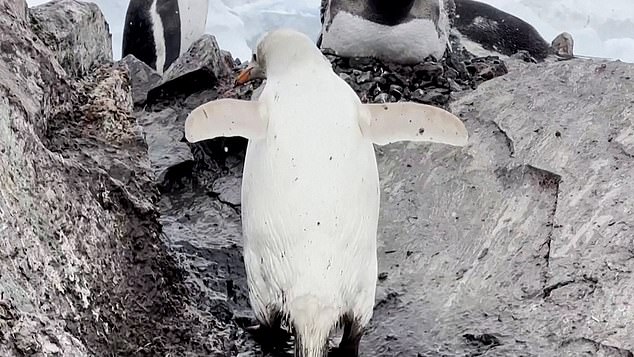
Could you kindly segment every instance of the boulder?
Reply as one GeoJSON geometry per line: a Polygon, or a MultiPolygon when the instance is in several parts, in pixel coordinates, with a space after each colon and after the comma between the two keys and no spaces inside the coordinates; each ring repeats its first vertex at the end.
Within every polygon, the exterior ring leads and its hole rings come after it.
{"type": "Polygon", "coordinates": [[[210,35],[203,35],[200,39],[192,44],[186,53],[177,58],[164,74],[162,82],[157,86],[148,92],[148,100],[153,101],[161,97],[168,97],[178,95],[189,95],[205,89],[213,88],[219,83],[220,79],[226,77],[231,74],[232,64],[226,60],[227,52],[221,51],[214,36],[210,35]]]}
{"type": "Polygon", "coordinates": [[[634,91],[634,65],[616,62],[574,60],[531,65],[511,61],[508,74],[480,85],[474,92],[465,92],[449,107],[464,120],[470,134],[469,146],[461,149],[427,144],[398,143],[380,148],[379,165],[383,192],[380,228],[380,271],[389,275],[379,286],[379,295],[371,330],[362,343],[365,356],[396,355],[405,351],[422,355],[515,355],[558,356],[589,355],[631,356],[634,351],[631,302],[634,297],[633,191],[630,178],[634,176],[634,117],[632,95],[634,91]]]}
{"type": "Polygon", "coordinates": [[[148,92],[162,81],[162,77],[152,68],[132,55],[128,55],[120,61],[127,66],[132,83],[132,94],[134,105],[143,105],[147,99],[148,92]]]}
{"type": "Polygon", "coordinates": [[[560,57],[564,59],[569,59],[574,57],[574,40],[571,34],[566,32],[564,32],[555,37],[551,43],[551,48],[555,55],[560,57]]]}
{"type": "MultiPolygon", "coordinates": [[[[0,58],[0,224],[0,356],[79,356],[229,355],[241,337],[233,323],[219,320],[220,312],[199,310],[192,302],[195,296],[184,284],[184,274],[163,240],[157,205],[159,194],[150,165],[146,144],[131,113],[133,107],[128,70],[124,64],[95,64],[95,57],[86,52],[65,70],[58,62],[59,47],[51,48],[31,31],[24,0],[0,0],[0,31],[3,35],[0,58]],[[78,80],[73,70],[93,68],[78,80]]],[[[56,2],[62,13],[75,11],[76,1],[56,2]]],[[[86,25],[85,31],[97,37],[98,30],[86,25]]],[[[63,33],[50,25],[51,33],[63,33]]],[[[104,25],[96,21],[93,26],[100,28],[104,25]]]]}
{"type": "Polygon", "coordinates": [[[102,64],[112,61],[112,42],[108,24],[99,8],[96,4],[74,0],[54,0],[32,8],[29,12],[32,30],[53,52],[57,60],[70,76],[82,76],[88,73],[92,69],[102,64]]]}

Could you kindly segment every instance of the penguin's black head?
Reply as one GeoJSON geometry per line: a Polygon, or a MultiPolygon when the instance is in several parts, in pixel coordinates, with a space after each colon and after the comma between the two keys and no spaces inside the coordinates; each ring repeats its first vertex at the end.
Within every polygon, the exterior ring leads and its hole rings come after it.
{"type": "Polygon", "coordinates": [[[364,0],[367,1],[369,13],[369,17],[372,21],[386,25],[392,26],[401,23],[401,21],[407,17],[413,6],[416,0],[364,0]]]}

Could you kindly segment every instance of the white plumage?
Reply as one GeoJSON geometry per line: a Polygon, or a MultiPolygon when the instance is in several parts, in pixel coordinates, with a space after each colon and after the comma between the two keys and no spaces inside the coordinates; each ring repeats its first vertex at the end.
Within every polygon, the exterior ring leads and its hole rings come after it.
{"type": "Polygon", "coordinates": [[[336,15],[327,31],[323,33],[322,47],[332,49],[340,56],[355,57],[373,57],[392,62],[408,64],[422,62],[431,55],[438,59],[442,58],[447,46],[448,36],[444,34],[439,36],[435,23],[428,19],[413,19],[408,22],[394,26],[383,25],[369,21],[361,17],[345,12],[341,12],[336,15]]]}
{"type": "Polygon", "coordinates": [[[331,4],[327,2],[321,2],[324,7],[324,19],[321,32],[322,36],[321,47],[333,50],[340,56],[349,57],[372,57],[391,62],[406,64],[413,64],[422,62],[431,55],[438,59],[442,58],[448,45],[450,29],[450,22],[444,0],[418,0],[436,4],[439,11],[438,18],[434,20],[434,15],[419,9],[426,9],[426,6],[415,6],[412,11],[414,16],[394,25],[386,25],[374,22],[363,17],[362,7],[358,7],[356,13],[343,10],[338,11],[333,15],[330,10],[331,4]]]}
{"type": "MultiPolygon", "coordinates": [[[[268,81],[258,101],[219,100],[203,105],[192,112],[186,122],[186,138],[193,142],[220,136],[242,136],[249,139],[242,182],[242,213],[244,240],[244,256],[252,306],[259,321],[266,325],[273,324],[274,312],[281,312],[291,323],[297,338],[296,353],[302,357],[320,357],[324,354],[329,334],[345,316],[357,328],[360,335],[372,316],[377,276],[376,234],[379,211],[379,182],[373,142],[384,143],[399,140],[435,141],[459,145],[466,144],[467,134],[463,124],[450,113],[434,107],[407,103],[374,105],[363,105],[350,87],[333,72],[330,64],[307,36],[291,30],[277,30],[267,35],[258,46],[257,63],[268,81]]],[[[356,355],[357,339],[351,355],[356,355]]]]}
{"type": "Polygon", "coordinates": [[[181,39],[180,54],[186,53],[190,46],[202,36],[205,32],[209,4],[209,0],[178,0],[179,11],[181,26],[181,39]]]}

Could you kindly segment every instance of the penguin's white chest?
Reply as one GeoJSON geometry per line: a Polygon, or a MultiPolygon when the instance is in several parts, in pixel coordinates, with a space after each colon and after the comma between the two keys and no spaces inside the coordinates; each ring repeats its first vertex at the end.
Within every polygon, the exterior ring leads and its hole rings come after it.
{"type": "Polygon", "coordinates": [[[180,54],[186,53],[190,46],[203,35],[205,31],[208,12],[208,8],[209,0],[178,0],[179,13],[181,26],[181,39],[180,54]]]}
{"type": "MultiPolygon", "coordinates": [[[[342,312],[349,311],[355,301],[362,301],[370,307],[366,310],[371,313],[376,281],[376,236],[379,206],[378,172],[372,143],[362,137],[352,101],[332,94],[327,95],[327,104],[319,101],[302,101],[301,97],[287,102],[282,99],[270,106],[269,128],[265,139],[249,142],[243,178],[242,206],[245,241],[245,260],[256,311],[272,303],[282,306],[285,299],[309,294],[340,308],[342,312]]],[[[305,93],[309,98],[314,93],[305,93]]]]}
{"type": "Polygon", "coordinates": [[[443,31],[440,34],[434,21],[426,19],[416,19],[394,26],[388,26],[372,22],[361,17],[343,11],[336,14],[329,27],[323,34],[322,47],[334,50],[338,55],[351,57],[358,56],[374,57],[389,61],[401,63],[416,63],[421,62],[427,57],[432,55],[436,58],[442,58],[448,41],[448,34],[443,31]]]}

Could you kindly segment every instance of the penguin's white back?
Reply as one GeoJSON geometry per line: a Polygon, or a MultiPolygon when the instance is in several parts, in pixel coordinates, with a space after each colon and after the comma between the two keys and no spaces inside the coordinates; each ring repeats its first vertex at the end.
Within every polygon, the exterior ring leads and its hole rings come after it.
{"type": "MultiPolygon", "coordinates": [[[[374,297],[376,277],[376,238],[379,204],[378,172],[372,142],[362,135],[358,119],[359,99],[335,73],[319,70],[290,71],[283,80],[269,79],[260,99],[267,108],[268,124],[266,137],[249,142],[243,177],[242,206],[245,241],[245,262],[252,275],[262,277],[251,282],[255,296],[254,309],[264,309],[266,302],[278,300],[282,293],[288,301],[307,295],[316,297],[342,314],[353,310],[370,312],[374,297]],[[363,308],[354,308],[353,304],[368,305],[363,308]]],[[[358,316],[364,320],[371,316],[358,316]]]]}

